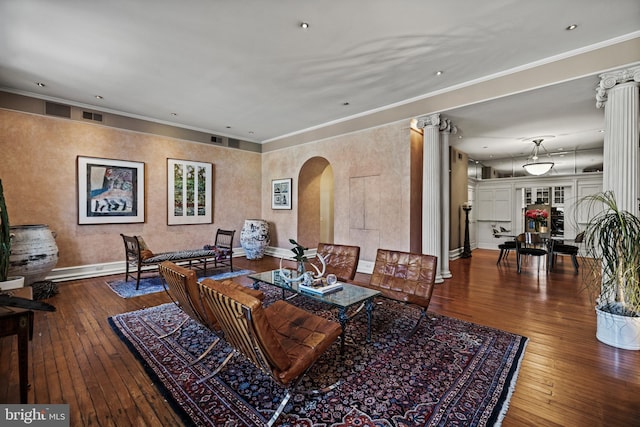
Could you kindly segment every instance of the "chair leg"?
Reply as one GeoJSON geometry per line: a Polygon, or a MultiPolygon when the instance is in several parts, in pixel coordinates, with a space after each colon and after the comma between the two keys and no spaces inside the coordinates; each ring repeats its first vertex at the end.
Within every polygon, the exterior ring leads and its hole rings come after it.
{"type": "Polygon", "coordinates": [[[497,264],[499,264],[500,263],[502,258],[503,258],[504,250],[502,249],[501,248],[498,259],[496,263],[497,264]]]}
{"type": "Polygon", "coordinates": [[[186,317],[179,325],[169,332],[158,337],[159,339],[163,339],[173,334],[179,330],[190,318],[188,317],[186,317]]]}
{"type": "Polygon", "coordinates": [[[200,384],[214,377],[215,376],[224,368],[231,358],[237,354],[235,350],[230,352],[220,365],[210,374],[196,381],[196,384],[200,384]]]}
{"type": "Polygon", "coordinates": [[[418,328],[423,318],[426,318],[426,309],[422,309],[421,312],[420,316],[418,320],[408,335],[403,339],[406,340],[410,338],[414,335],[418,328]]]}
{"type": "Polygon", "coordinates": [[[577,256],[574,254],[571,255],[571,256],[575,271],[575,274],[578,274],[579,264],[577,260],[577,256]]]}
{"type": "Polygon", "coordinates": [[[212,343],[197,359],[190,363],[190,365],[193,365],[200,362],[205,357],[206,357],[209,352],[217,345],[220,340],[220,338],[216,337],[212,343]]]}

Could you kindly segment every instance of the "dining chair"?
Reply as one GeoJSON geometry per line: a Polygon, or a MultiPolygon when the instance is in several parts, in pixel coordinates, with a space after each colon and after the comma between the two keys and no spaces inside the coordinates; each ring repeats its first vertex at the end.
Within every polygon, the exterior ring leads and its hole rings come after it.
{"type": "MultiPolygon", "coordinates": [[[[577,258],[579,250],[579,246],[575,245],[571,245],[554,241],[552,245],[552,250],[551,269],[553,269],[556,263],[557,259],[557,255],[570,255],[574,268],[575,274],[578,274],[579,264],[577,258]]],[[[584,238],[584,231],[577,234],[574,240],[574,243],[582,243],[584,238]]]]}
{"type": "Polygon", "coordinates": [[[538,257],[538,273],[539,275],[541,258],[547,257],[546,267],[547,273],[549,270],[549,253],[546,242],[543,239],[538,233],[526,232],[518,235],[516,239],[517,273],[521,273],[523,260],[523,256],[532,257],[538,257]]]}

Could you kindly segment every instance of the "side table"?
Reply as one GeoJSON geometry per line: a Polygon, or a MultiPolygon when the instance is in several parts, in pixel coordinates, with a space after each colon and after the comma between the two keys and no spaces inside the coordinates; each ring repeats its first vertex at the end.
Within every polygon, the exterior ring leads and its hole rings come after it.
{"type": "MultiPolygon", "coordinates": [[[[20,404],[27,403],[28,391],[28,349],[29,345],[28,341],[32,339],[33,335],[33,310],[13,307],[0,307],[0,337],[17,335],[18,341],[19,382],[20,392],[20,404]]],[[[12,295],[19,297],[32,299],[32,288],[29,286],[22,288],[16,289],[9,291],[12,295]]]]}

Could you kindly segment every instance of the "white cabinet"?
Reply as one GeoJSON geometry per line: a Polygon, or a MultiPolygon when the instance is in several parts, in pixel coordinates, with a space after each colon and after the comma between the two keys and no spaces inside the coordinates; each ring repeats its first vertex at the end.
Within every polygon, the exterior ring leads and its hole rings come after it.
{"type": "Polygon", "coordinates": [[[480,221],[507,222],[511,221],[512,206],[511,187],[507,187],[505,188],[479,189],[478,192],[477,205],[478,203],[477,219],[480,221]]]}

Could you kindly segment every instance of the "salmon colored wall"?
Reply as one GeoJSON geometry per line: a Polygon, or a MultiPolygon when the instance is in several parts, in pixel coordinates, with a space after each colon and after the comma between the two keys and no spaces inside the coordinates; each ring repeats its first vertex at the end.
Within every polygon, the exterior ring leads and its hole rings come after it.
{"type": "Polygon", "coordinates": [[[411,150],[410,121],[404,121],[337,137],[262,154],[263,218],[271,223],[271,246],[289,248],[288,238],[297,236],[299,208],[297,194],[299,171],[305,162],[314,157],[322,157],[330,163],[334,177],[334,243],[357,245],[361,247],[361,260],[374,261],[377,248],[409,250],[410,218],[411,150]],[[291,210],[271,210],[269,198],[271,180],[293,177],[294,197],[291,210]],[[355,183],[364,184],[365,190],[361,200],[353,194],[355,189],[350,187],[355,183]],[[374,187],[367,187],[368,183],[375,183],[374,187]]]}
{"type": "Polygon", "coordinates": [[[121,234],[142,235],[154,252],[198,248],[213,241],[217,228],[236,229],[234,246],[239,247],[239,234],[245,219],[259,217],[261,212],[261,154],[122,130],[64,119],[34,115],[0,109],[0,177],[3,183],[11,225],[46,224],[57,234],[56,240],[60,254],[57,267],[77,266],[125,260],[121,234]],[[78,225],[76,170],[77,155],[144,162],[146,171],[146,222],[137,224],[78,225]],[[167,158],[172,158],[213,163],[214,185],[214,201],[213,224],[167,226],[167,158]]]}

